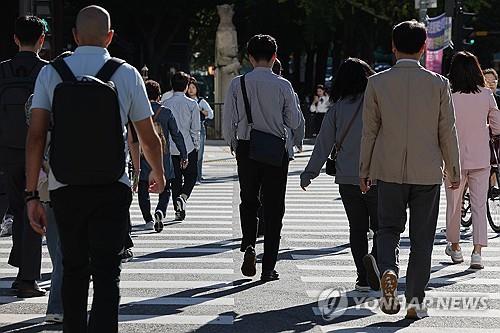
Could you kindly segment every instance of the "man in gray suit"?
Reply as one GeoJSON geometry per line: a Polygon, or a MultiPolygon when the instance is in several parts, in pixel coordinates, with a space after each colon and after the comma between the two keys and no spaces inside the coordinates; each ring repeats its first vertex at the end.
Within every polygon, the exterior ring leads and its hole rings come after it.
{"type": "Polygon", "coordinates": [[[431,258],[439,207],[440,187],[443,177],[443,159],[447,175],[454,189],[458,188],[460,181],[460,167],[453,106],[449,82],[446,78],[423,68],[418,62],[424,53],[427,36],[425,26],[415,21],[408,21],[397,24],[393,30],[393,51],[397,59],[396,66],[369,78],[364,100],[363,121],[363,131],[360,160],[360,184],[362,192],[367,192],[373,179],[378,181],[378,212],[379,228],[377,236],[378,258],[378,267],[373,256],[367,255],[364,259],[370,285],[375,290],[382,289],[381,309],[385,314],[399,313],[400,307],[397,297],[397,290],[399,270],[399,249],[400,235],[404,232],[406,223],[406,207],[410,210],[410,233],[411,249],[407,272],[405,297],[407,305],[407,318],[418,319],[427,315],[423,302],[425,295],[424,291],[430,277],[431,258]]]}

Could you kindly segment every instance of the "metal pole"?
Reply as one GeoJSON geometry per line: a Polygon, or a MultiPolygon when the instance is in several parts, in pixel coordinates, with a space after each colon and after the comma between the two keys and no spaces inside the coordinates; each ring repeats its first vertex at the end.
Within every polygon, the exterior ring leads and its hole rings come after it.
{"type": "MultiPolygon", "coordinates": [[[[427,27],[427,16],[428,0],[420,0],[420,6],[419,10],[420,22],[424,23],[427,27]]],[[[424,54],[420,60],[421,65],[425,67],[426,61],[426,53],[424,53],[424,54]]]]}
{"type": "Polygon", "coordinates": [[[464,50],[463,39],[464,41],[463,30],[462,32],[463,24],[463,1],[461,0],[455,0],[455,12],[453,30],[454,28],[453,37],[454,48],[455,52],[464,50]]]}
{"type": "Polygon", "coordinates": [[[421,22],[427,25],[427,14],[428,4],[428,0],[420,0],[420,6],[419,10],[420,22],[421,22]]]}

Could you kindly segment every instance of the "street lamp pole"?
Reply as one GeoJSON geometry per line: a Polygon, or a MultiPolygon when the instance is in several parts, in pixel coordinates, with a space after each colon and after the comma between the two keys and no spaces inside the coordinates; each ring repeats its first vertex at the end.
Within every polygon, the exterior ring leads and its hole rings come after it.
{"type": "Polygon", "coordinates": [[[428,0],[420,0],[419,13],[420,18],[420,22],[421,22],[427,25],[427,14],[428,4],[429,4],[428,0]]]}

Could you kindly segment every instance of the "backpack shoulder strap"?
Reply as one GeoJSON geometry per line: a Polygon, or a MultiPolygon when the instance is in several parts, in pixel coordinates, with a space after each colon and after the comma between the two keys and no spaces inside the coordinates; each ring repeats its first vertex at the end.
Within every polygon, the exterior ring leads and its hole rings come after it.
{"type": "Polygon", "coordinates": [[[106,82],[110,81],[111,78],[115,72],[122,64],[127,63],[123,60],[118,58],[109,58],[96,75],[96,78],[100,79],[101,81],[106,82]]]}
{"type": "Polygon", "coordinates": [[[247,93],[246,88],[245,79],[245,75],[242,75],[240,78],[241,88],[245,106],[245,109],[247,117],[248,123],[252,125],[253,121],[251,113],[251,109],[247,93]]]}
{"type": "Polygon", "coordinates": [[[75,81],[77,80],[75,76],[69,67],[66,63],[63,58],[60,58],[50,63],[54,68],[61,78],[63,82],[70,81],[75,81]]]}

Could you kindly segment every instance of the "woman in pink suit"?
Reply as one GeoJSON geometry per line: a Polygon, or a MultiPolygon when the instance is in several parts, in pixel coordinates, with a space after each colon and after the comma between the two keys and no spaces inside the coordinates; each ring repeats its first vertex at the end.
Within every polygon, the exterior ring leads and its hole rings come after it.
{"type": "Polygon", "coordinates": [[[447,209],[446,231],[448,244],[445,253],[450,256],[454,263],[460,263],[464,261],[459,242],[462,199],[465,183],[469,187],[473,228],[473,241],[474,247],[471,257],[471,268],[483,268],[481,257],[481,248],[487,245],[487,223],[486,206],[490,172],[490,156],[489,139],[490,131],[495,135],[500,134],[500,112],[491,91],[485,87],[485,80],[476,56],[468,52],[458,52],[452,59],[449,77],[452,89],[452,99],[454,103],[461,164],[461,182],[459,190],[452,190],[446,187],[447,209]]]}

